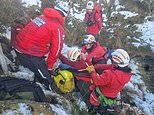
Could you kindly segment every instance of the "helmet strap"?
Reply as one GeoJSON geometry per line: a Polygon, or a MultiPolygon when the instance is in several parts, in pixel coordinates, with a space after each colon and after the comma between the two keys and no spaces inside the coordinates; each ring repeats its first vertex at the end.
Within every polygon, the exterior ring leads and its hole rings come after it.
{"type": "Polygon", "coordinates": [[[131,70],[128,66],[124,67],[120,67],[119,66],[115,67],[115,69],[123,71],[129,73],[131,72],[131,70]]]}

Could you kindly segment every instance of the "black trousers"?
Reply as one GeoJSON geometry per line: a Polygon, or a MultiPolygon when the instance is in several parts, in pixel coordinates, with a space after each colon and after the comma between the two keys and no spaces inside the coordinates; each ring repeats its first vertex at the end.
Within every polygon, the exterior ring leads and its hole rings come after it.
{"type": "Polygon", "coordinates": [[[52,83],[50,82],[54,80],[50,77],[50,73],[49,72],[44,58],[42,57],[33,56],[21,53],[20,53],[16,51],[17,57],[19,60],[22,66],[23,65],[25,67],[30,69],[35,74],[34,81],[37,81],[41,83],[46,85],[47,86],[50,84],[52,83]]]}

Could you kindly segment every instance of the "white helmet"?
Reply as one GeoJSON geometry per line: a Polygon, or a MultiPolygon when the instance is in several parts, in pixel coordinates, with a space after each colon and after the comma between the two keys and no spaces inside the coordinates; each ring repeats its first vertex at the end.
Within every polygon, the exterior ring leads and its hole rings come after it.
{"type": "Polygon", "coordinates": [[[65,17],[68,16],[69,8],[69,6],[67,2],[64,2],[62,1],[58,3],[54,8],[59,11],[62,12],[65,17]]]}
{"type": "Polygon", "coordinates": [[[96,43],[96,40],[94,36],[92,35],[87,35],[83,36],[84,39],[82,43],[84,45],[94,43],[96,43]]]}
{"type": "Polygon", "coordinates": [[[111,53],[112,59],[119,67],[125,67],[129,65],[130,58],[129,55],[125,50],[121,49],[119,49],[115,50],[112,54],[111,53]]]}
{"type": "Polygon", "coordinates": [[[68,56],[69,60],[73,61],[77,61],[78,57],[81,55],[81,51],[77,48],[76,48],[72,50],[68,53],[68,56]]]}
{"type": "Polygon", "coordinates": [[[87,4],[86,9],[88,10],[92,9],[90,10],[94,9],[94,2],[93,1],[89,1],[87,4]]]}

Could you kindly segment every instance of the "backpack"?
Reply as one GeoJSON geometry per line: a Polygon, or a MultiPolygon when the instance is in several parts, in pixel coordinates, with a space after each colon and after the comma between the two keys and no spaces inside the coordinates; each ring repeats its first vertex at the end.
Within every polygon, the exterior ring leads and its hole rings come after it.
{"type": "Polygon", "coordinates": [[[102,14],[102,7],[98,4],[97,3],[94,7],[94,9],[97,13],[102,14]]]}
{"type": "MultiPolygon", "coordinates": [[[[54,77],[54,80],[57,86],[61,92],[62,93],[67,93],[71,92],[75,89],[75,85],[74,78],[72,72],[71,72],[67,70],[62,70],[58,69],[57,71],[58,75],[54,77]]],[[[58,91],[57,93],[59,93],[58,91]]]]}
{"type": "Polygon", "coordinates": [[[10,77],[0,77],[0,100],[5,100],[16,99],[33,100],[39,102],[47,102],[46,96],[45,95],[40,86],[38,85],[34,82],[32,82],[27,80],[21,79],[10,77]]]}

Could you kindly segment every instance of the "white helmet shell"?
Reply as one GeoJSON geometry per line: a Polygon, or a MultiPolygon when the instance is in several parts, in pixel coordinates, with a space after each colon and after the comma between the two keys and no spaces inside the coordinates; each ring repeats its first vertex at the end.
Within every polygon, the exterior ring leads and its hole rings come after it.
{"type": "Polygon", "coordinates": [[[81,51],[77,48],[75,48],[69,52],[68,55],[69,60],[73,61],[77,61],[78,57],[81,55],[81,51]]]}
{"type": "Polygon", "coordinates": [[[67,2],[64,2],[62,1],[58,3],[54,8],[59,11],[63,13],[66,18],[68,15],[69,10],[69,6],[67,2]]]}
{"type": "Polygon", "coordinates": [[[125,50],[121,49],[119,49],[115,50],[111,55],[112,55],[112,60],[120,67],[125,67],[129,65],[130,59],[129,55],[125,50]]]}
{"type": "Polygon", "coordinates": [[[83,45],[94,43],[96,43],[96,40],[94,36],[92,35],[86,35],[84,36],[83,45]]]}
{"type": "Polygon", "coordinates": [[[86,8],[87,10],[91,10],[94,9],[94,2],[93,1],[89,1],[87,4],[86,8]]]}

